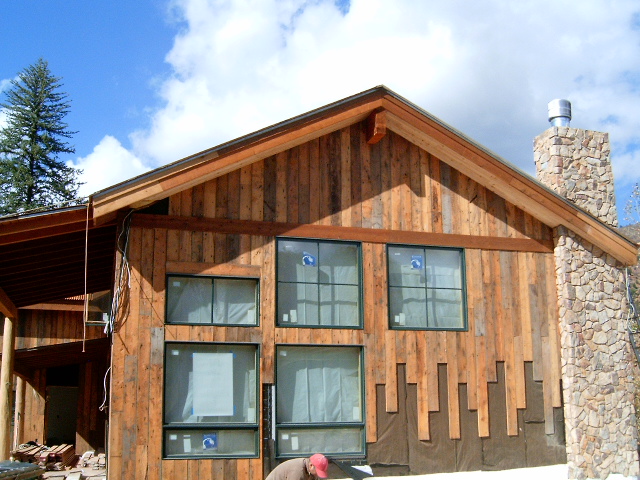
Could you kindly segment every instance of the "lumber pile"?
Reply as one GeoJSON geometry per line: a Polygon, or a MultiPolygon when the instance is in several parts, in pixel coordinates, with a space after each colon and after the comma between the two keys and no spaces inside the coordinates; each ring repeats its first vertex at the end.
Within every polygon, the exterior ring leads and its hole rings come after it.
{"type": "Polygon", "coordinates": [[[33,442],[29,442],[21,445],[15,450],[10,453],[16,461],[28,463],[38,463],[38,460],[36,458],[42,451],[47,449],[47,447],[33,442]]]}
{"type": "Polygon", "coordinates": [[[73,445],[67,444],[60,444],[41,451],[36,457],[38,464],[47,468],[47,470],[63,470],[75,461],[75,449],[73,445]]]}

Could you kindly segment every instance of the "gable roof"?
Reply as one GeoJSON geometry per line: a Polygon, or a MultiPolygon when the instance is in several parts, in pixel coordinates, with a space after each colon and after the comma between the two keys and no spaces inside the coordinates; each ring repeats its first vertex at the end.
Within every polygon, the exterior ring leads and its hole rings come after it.
{"type": "Polygon", "coordinates": [[[85,256],[85,243],[89,251],[87,268],[88,292],[109,289],[113,278],[113,260],[116,244],[116,218],[123,211],[146,206],[173,194],[358,122],[368,120],[371,144],[388,129],[400,135],[485,187],[491,190],[550,227],[565,226],[627,265],[635,264],[638,251],[634,243],[485,148],[385,87],[379,86],[256,132],[185,158],[95,193],[89,198],[89,205],[29,215],[22,215],[0,219],[0,309],[5,313],[13,308],[84,294],[85,256]],[[66,255],[55,255],[57,249],[65,250],[66,255]]]}
{"type": "Polygon", "coordinates": [[[99,223],[123,208],[139,208],[169,196],[177,192],[240,168],[349,125],[368,119],[372,124],[372,136],[376,127],[389,129],[430,153],[478,183],[493,191],[550,227],[563,225],[626,264],[635,264],[638,247],[617,232],[496,155],[384,86],[380,86],[369,90],[170,164],[94,194],[91,199],[94,220],[99,223]]]}

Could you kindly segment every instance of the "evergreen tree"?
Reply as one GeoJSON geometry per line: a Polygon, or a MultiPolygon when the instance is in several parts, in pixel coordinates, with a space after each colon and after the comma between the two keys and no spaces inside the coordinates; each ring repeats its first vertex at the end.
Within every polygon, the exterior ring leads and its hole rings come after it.
{"type": "Polygon", "coordinates": [[[76,199],[79,186],[78,179],[81,170],[70,167],[59,159],[59,155],[76,153],[74,148],[64,140],[71,138],[76,132],[69,131],[64,119],[69,110],[70,105],[67,94],[59,91],[61,86],[60,79],[52,75],[46,61],[39,59],[35,64],[28,67],[18,74],[18,78],[12,81],[10,89],[6,93],[6,103],[0,104],[6,116],[7,124],[0,131],[0,215],[22,212],[41,207],[49,207],[65,203],[72,203],[76,199]]]}

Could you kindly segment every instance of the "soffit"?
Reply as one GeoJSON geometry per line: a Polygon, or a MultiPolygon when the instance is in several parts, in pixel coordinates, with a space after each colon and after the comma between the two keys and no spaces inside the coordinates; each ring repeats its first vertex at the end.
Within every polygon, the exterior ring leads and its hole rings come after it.
{"type": "Polygon", "coordinates": [[[0,219],[0,288],[16,308],[64,299],[69,297],[112,289],[116,240],[116,225],[107,223],[98,227],[87,224],[86,206],[77,209],[55,210],[39,214],[0,219]]]}

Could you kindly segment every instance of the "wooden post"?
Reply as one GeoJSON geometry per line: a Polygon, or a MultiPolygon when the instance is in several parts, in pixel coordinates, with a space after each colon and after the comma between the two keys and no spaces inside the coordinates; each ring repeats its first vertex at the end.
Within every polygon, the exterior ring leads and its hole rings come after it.
{"type": "Polygon", "coordinates": [[[14,323],[14,319],[5,315],[4,326],[2,357],[0,375],[0,460],[8,460],[10,456],[10,450],[12,402],[12,397],[13,391],[12,386],[14,354],[14,340],[15,336],[14,323]]]}
{"type": "Polygon", "coordinates": [[[15,450],[23,442],[24,430],[24,408],[26,385],[24,378],[16,375],[16,395],[14,417],[13,449],[15,450]]]}

